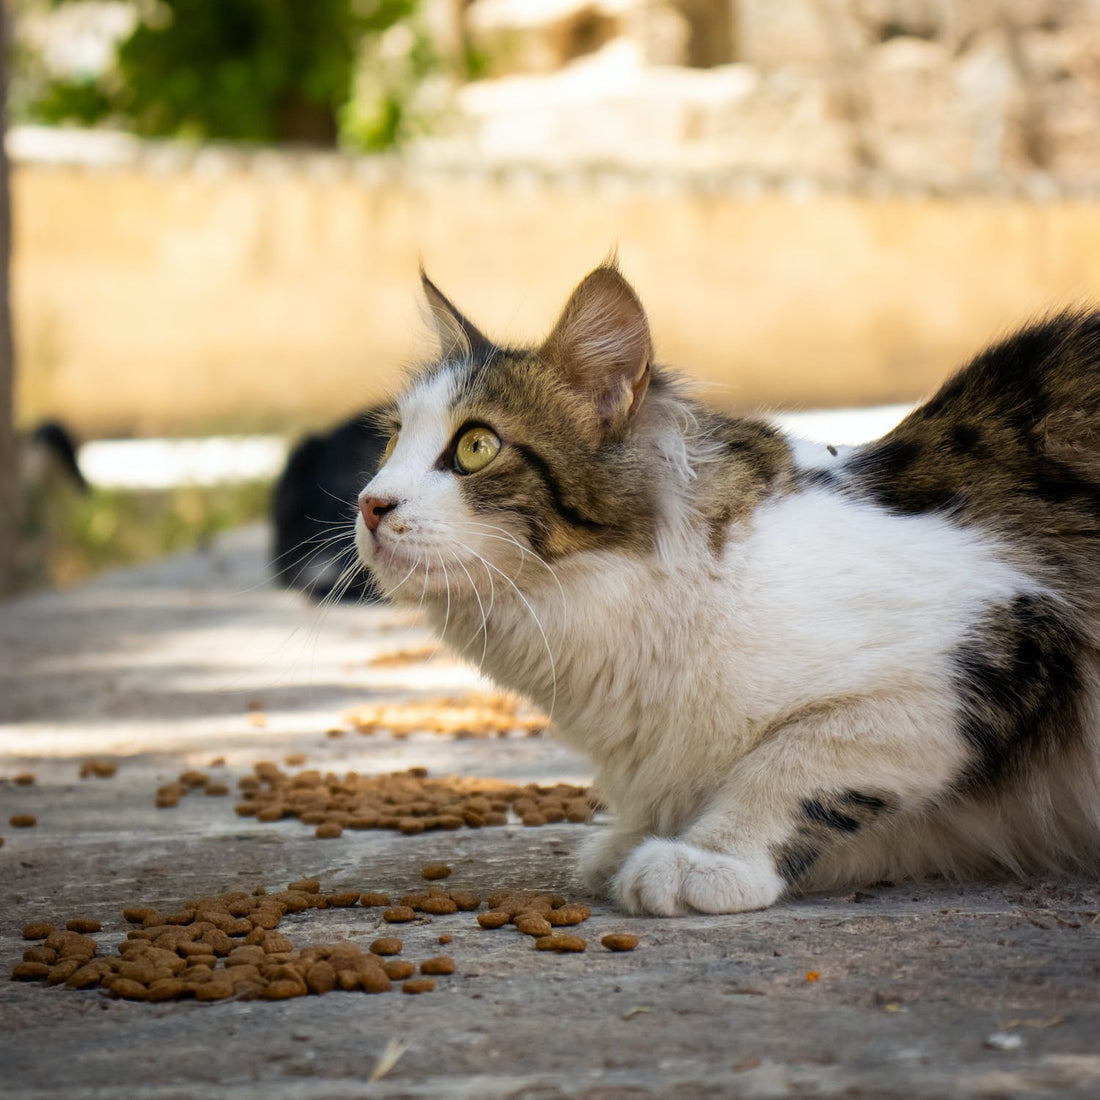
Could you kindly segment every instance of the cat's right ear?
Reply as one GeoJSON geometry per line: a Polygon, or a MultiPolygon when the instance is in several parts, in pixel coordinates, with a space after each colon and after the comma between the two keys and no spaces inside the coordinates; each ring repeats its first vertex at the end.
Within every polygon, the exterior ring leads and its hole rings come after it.
{"type": "Polygon", "coordinates": [[[592,402],[603,429],[614,433],[624,430],[641,405],[647,391],[651,372],[652,345],[648,320],[637,295],[612,261],[594,270],[575,289],[554,328],[539,353],[563,374],[574,389],[584,394],[592,402]]]}
{"type": "Polygon", "coordinates": [[[421,281],[430,314],[430,319],[437,336],[442,358],[476,359],[485,358],[494,346],[453,304],[430,279],[421,264],[420,271],[421,281]]]}

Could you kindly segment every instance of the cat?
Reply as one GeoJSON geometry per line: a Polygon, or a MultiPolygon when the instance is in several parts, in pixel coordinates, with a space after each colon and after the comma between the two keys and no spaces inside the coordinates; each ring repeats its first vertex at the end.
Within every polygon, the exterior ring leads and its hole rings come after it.
{"type": "Polygon", "coordinates": [[[347,530],[357,510],[356,500],[365,473],[376,468],[389,436],[376,425],[377,408],[370,407],[323,434],[310,434],[295,445],[273,490],[271,505],[272,537],[271,570],[276,583],[284,587],[303,591],[315,600],[337,599],[366,602],[374,602],[380,597],[369,575],[356,568],[356,554],[347,530]]]}
{"type": "Polygon", "coordinates": [[[881,440],[851,449],[795,441],[765,421],[724,416],[693,400],[675,375],[655,363],[647,314],[615,264],[608,262],[578,284],[548,338],[538,348],[497,347],[421,273],[442,348],[386,413],[390,436],[382,465],[360,494],[355,536],[359,555],[389,599],[423,605],[440,635],[503,686],[526,694],[550,713],[561,737],[593,759],[597,791],[614,817],[582,850],[583,879],[631,912],[670,915],[758,910],[789,894],[933,873],[957,876],[1100,868],[1100,313],[1052,315],[983,352],[881,440]]]}

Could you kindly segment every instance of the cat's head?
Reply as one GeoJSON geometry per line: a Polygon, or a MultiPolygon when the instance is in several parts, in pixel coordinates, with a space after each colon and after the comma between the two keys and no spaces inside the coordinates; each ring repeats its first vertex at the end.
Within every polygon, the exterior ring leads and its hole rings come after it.
{"type": "Polygon", "coordinates": [[[541,571],[532,556],[551,562],[576,553],[604,548],[643,552],[653,547],[657,518],[658,410],[671,382],[653,366],[649,324],[638,297],[614,265],[603,265],[577,286],[547,339],[539,347],[519,349],[496,346],[465,318],[424,274],[422,280],[441,347],[440,359],[417,374],[386,416],[391,437],[378,474],[361,490],[355,536],[359,554],[386,593],[414,601],[439,595],[485,594],[522,572],[534,582],[541,571]]]}

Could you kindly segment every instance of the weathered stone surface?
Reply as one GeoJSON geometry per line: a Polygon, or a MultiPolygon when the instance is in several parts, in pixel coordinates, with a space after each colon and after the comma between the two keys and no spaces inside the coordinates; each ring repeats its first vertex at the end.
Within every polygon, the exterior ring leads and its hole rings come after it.
{"type": "MultiPolygon", "coordinates": [[[[418,963],[439,954],[442,932],[456,969],[422,997],[335,992],[277,1002],[236,1000],[150,1004],[0,976],[0,1075],[5,1095],[25,1100],[336,1100],[425,1098],[639,1100],[663,1097],[1044,1098],[1091,1100],[1100,1092],[1099,885],[1093,880],[1027,883],[898,884],[786,901],[765,912],[669,920],[626,918],[593,898],[591,919],[569,929],[589,942],[583,956],[543,953],[511,927],[486,932],[469,911],[402,926],[402,957],[418,963]],[[640,936],[636,950],[618,955],[597,945],[615,930],[640,936]],[[367,1083],[388,1049],[400,1054],[380,1080],[367,1083]]],[[[325,893],[361,887],[398,896],[423,887],[422,864],[442,858],[454,870],[446,883],[486,895],[507,886],[580,897],[571,862],[588,826],[507,827],[410,836],[365,831],[322,842],[294,821],[268,825],[234,817],[226,800],[187,795],[175,810],[153,809],[155,787],[188,767],[246,772],[256,760],[303,751],[316,769],[369,771],[423,765],[435,771],[548,780],[584,776],[585,763],[547,738],[324,737],[333,717],[362,697],[454,692],[471,674],[444,657],[402,666],[367,664],[371,655],[427,642],[420,625],[388,609],[335,608],[326,615],[263,585],[263,531],[222,540],[213,550],[110,576],[82,588],[0,605],[0,777],[34,770],[34,787],[0,784],[4,812],[33,807],[41,821],[0,847],[0,960],[11,970],[27,946],[20,928],[31,920],[86,916],[103,922],[98,939],[108,951],[134,927],[122,918],[123,907],[144,901],[173,912],[183,898],[318,878],[325,893]],[[120,760],[115,777],[77,779],[80,759],[109,752],[120,760]],[[249,702],[264,706],[265,725],[251,724],[249,702]]],[[[289,912],[278,930],[297,945],[345,939],[366,946],[387,931],[379,910],[358,906],[289,912]]]]}

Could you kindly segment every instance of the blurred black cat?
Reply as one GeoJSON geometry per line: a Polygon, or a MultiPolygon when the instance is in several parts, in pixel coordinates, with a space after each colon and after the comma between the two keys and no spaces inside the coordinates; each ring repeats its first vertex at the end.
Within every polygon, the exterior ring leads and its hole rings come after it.
{"type": "Polygon", "coordinates": [[[274,490],[272,504],[274,535],[272,567],[277,584],[305,592],[318,601],[330,596],[349,601],[374,601],[380,597],[366,570],[358,569],[353,540],[353,520],[358,511],[357,496],[362,486],[377,469],[389,435],[378,427],[375,418],[376,410],[371,407],[325,434],[311,435],[299,442],[291,453],[274,490]]]}

